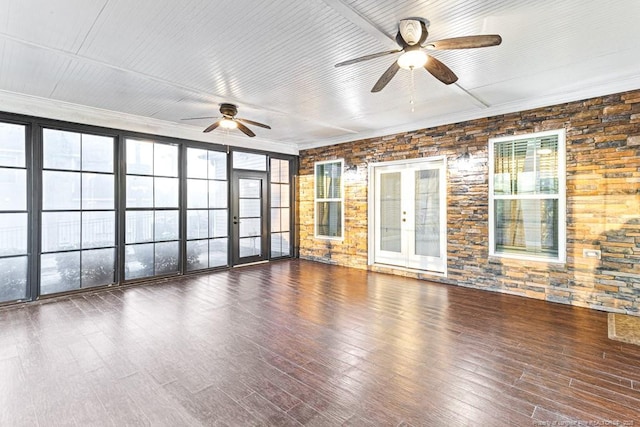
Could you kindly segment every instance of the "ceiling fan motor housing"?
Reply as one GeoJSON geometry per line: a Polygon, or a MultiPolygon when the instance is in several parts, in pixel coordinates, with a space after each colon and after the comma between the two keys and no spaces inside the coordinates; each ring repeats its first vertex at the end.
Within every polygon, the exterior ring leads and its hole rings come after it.
{"type": "Polygon", "coordinates": [[[412,46],[416,45],[419,46],[426,40],[428,33],[424,20],[413,18],[408,18],[400,21],[399,24],[399,32],[407,46],[412,46]]]}
{"type": "Polygon", "coordinates": [[[233,117],[237,114],[237,107],[233,104],[226,103],[222,103],[221,105],[220,103],[220,112],[223,116],[232,118],[233,117]]]}

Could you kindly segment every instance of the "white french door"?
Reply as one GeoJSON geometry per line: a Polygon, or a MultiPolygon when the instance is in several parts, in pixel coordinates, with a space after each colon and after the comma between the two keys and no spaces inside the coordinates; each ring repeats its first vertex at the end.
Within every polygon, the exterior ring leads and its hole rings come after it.
{"type": "Polygon", "coordinates": [[[372,195],[369,212],[373,215],[372,227],[373,255],[373,263],[394,265],[406,268],[445,273],[446,269],[446,167],[444,157],[428,160],[393,162],[372,165],[372,195]]]}

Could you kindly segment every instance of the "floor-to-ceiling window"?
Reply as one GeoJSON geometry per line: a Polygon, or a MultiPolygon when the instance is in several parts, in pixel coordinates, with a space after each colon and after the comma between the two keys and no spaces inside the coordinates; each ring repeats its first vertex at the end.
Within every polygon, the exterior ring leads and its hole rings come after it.
{"type": "Polygon", "coordinates": [[[228,190],[227,167],[227,154],[223,152],[194,148],[186,148],[187,156],[187,216],[186,237],[187,263],[186,270],[191,271],[228,265],[228,232],[229,228],[228,215],[228,190]]]}
{"type": "Polygon", "coordinates": [[[176,273],[180,272],[179,211],[179,145],[144,140],[126,139],[125,144],[126,171],[125,266],[125,280],[176,273]]]}
{"type": "Polygon", "coordinates": [[[111,284],[115,282],[116,244],[114,138],[90,134],[43,128],[42,139],[42,191],[40,281],[40,293],[44,295],[91,287],[111,284]]]}
{"type": "Polygon", "coordinates": [[[28,255],[29,251],[28,212],[27,201],[28,197],[26,150],[26,129],[23,125],[4,123],[0,123],[0,272],[0,302],[25,299],[28,295],[28,255]]]}
{"type": "Polygon", "coordinates": [[[291,240],[290,225],[291,213],[290,194],[291,190],[290,181],[290,161],[276,158],[270,160],[270,170],[271,190],[270,194],[271,206],[271,258],[289,256],[291,252],[291,240]]]}

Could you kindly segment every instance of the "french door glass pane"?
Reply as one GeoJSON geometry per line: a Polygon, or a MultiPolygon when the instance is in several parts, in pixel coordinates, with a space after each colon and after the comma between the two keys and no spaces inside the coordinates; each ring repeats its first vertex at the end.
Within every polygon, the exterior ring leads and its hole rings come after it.
{"type": "Polygon", "coordinates": [[[238,197],[243,198],[260,198],[261,188],[261,180],[253,179],[242,179],[242,178],[238,180],[239,182],[239,192],[238,197]]]}
{"type": "Polygon", "coordinates": [[[380,193],[379,197],[380,203],[380,227],[379,234],[381,250],[400,253],[402,249],[401,220],[401,201],[402,197],[401,188],[401,172],[395,172],[393,173],[385,173],[380,175],[380,193]]]}
{"type": "Polygon", "coordinates": [[[254,217],[261,217],[261,199],[239,199],[239,218],[254,217]]]}
{"type": "Polygon", "coordinates": [[[19,210],[26,210],[27,191],[26,184],[26,170],[22,169],[16,169],[0,168],[0,211],[5,210],[10,210],[14,211],[19,210]]]}
{"type": "MultiPolygon", "coordinates": [[[[28,252],[28,224],[27,226],[28,217],[28,213],[0,213],[0,256],[23,255],[28,252]]],[[[2,292],[0,285],[0,293],[2,292]]],[[[0,297],[1,302],[3,297],[0,297]]]]}
{"type": "Polygon", "coordinates": [[[240,218],[239,221],[239,237],[257,236],[261,236],[261,218],[240,218]]]}
{"type": "Polygon", "coordinates": [[[414,207],[415,221],[415,254],[423,256],[440,257],[440,209],[439,202],[440,198],[439,189],[439,170],[421,170],[415,172],[415,203],[414,207]]]}
{"type": "Polygon", "coordinates": [[[250,237],[246,238],[239,238],[239,254],[240,258],[254,256],[259,256],[261,253],[261,241],[260,237],[250,237]]]}

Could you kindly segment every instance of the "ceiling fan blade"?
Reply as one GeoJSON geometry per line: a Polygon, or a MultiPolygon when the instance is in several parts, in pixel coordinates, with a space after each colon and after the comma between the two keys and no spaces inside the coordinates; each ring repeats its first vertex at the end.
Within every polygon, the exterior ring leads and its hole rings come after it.
{"type": "Polygon", "coordinates": [[[268,125],[257,122],[250,120],[242,118],[235,118],[236,121],[241,122],[248,124],[257,126],[268,129],[270,129],[272,128],[268,125]]]}
{"type": "Polygon", "coordinates": [[[206,133],[210,132],[215,129],[220,125],[221,121],[222,120],[218,120],[205,129],[203,132],[206,133]]]}
{"type": "Polygon", "coordinates": [[[236,120],[237,126],[238,124],[238,129],[244,133],[246,135],[250,137],[254,137],[255,135],[256,134],[247,127],[241,123],[236,120]]]}
{"type": "Polygon", "coordinates": [[[339,67],[349,65],[360,62],[396,53],[402,52],[401,48],[396,50],[393,50],[371,54],[356,58],[339,63],[334,66],[339,67]]]}
{"type": "Polygon", "coordinates": [[[395,75],[400,68],[397,62],[398,61],[394,61],[390,67],[386,70],[376,83],[370,92],[378,92],[382,90],[389,82],[395,75]]]}
{"type": "Polygon", "coordinates": [[[210,119],[218,117],[219,116],[209,116],[205,117],[197,117],[185,118],[179,119],[184,121],[191,120],[197,120],[206,119],[210,119]]]}
{"type": "Polygon", "coordinates": [[[445,39],[433,42],[427,43],[426,48],[436,50],[458,49],[475,48],[494,46],[501,44],[502,40],[501,35],[478,35],[476,36],[467,36],[445,39]]]}
{"type": "Polygon", "coordinates": [[[445,84],[449,85],[457,81],[458,77],[445,65],[440,61],[432,56],[428,55],[428,59],[424,67],[430,73],[439,80],[445,84]]]}

